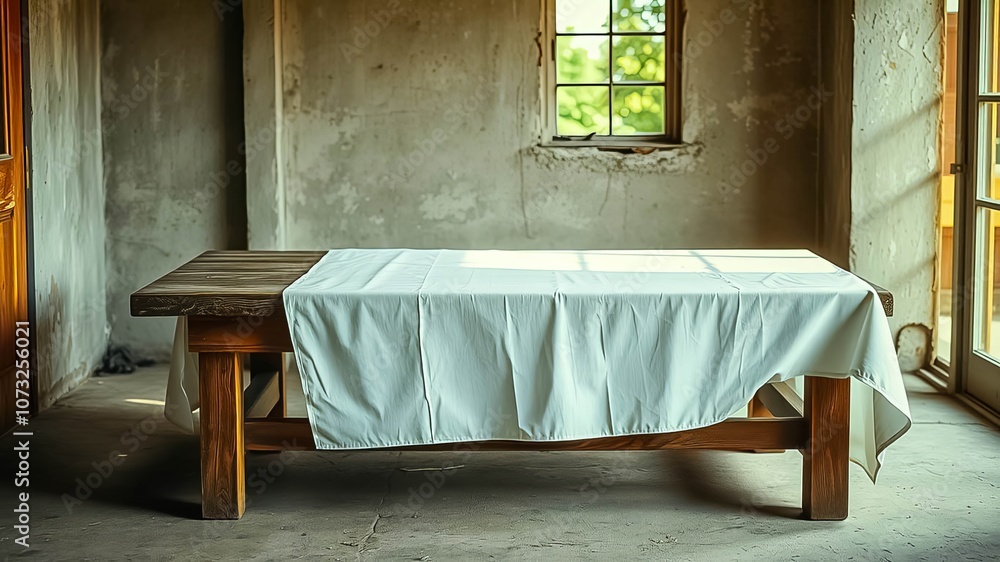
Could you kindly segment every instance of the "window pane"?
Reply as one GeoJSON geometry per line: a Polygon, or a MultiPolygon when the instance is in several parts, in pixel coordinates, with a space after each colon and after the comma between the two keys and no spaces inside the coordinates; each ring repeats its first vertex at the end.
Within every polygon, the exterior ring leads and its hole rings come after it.
{"type": "Polygon", "coordinates": [[[614,38],[614,82],[649,81],[663,82],[665,78],[665,44],[663,36],[627,36],[614,38]]]}
{"type": "Polygon", "coordinates": [[[557,91],[558,105],[558,121],[557,126],[559,135],[575,136],[596,133],[600,135],[610,134],[610,124],[608,92],[608,88],[600,86],[570,86],[568,87],[559,87],[557,91]]]}
{"type": "Polygon", "coordinates": [[[664,110],[664,102],[665,88],[661,86],[641,86],[621,87],[615,86],[614,91],[614,124],[613,131],[615,135],[646,134],[663,134],[665,129],[664,110]]]}
{"type": "Polygon", "coordinates": [[[557,38],[557,83],[607,83],[609,74],[609,42],[607,38],[601,37],[573,36],[562,36],[557,38]]]}
{"type": "Polygon", "coordinates": [[[665,33],[665,5],[668,0],[614,0],[614,7],[613,22],[615,31],[631,31],[665,33]]]}
{"type": "Polygon", "coordinates": [[[1000,245],[1000,212],[980,207],[977,214],[977,227],[976,237],[978,255],[975,279],[977,289],[976,294],[974,348],[994,357],[1000,357],[1000,292],[1000,287],[998,273],[1000,245]]]}
{"type": "Polygon", "coordinates": [[[607,33],[609,28],[609,5],[608,0],[556,0],[556,23],[557,31],[561,33],[607,33]]]}
{"type": "Polygon", "coordinates": [[[980,105],[980,141],[978,158],[980,167],[977,196],[1000,201],[1000,104],[994,103],[985,103],[980,105]]]}
{"type": "Polygon", "coordinates": [[[993,93],[1000,92],[1000,27],[998,19],[998,8],[996,0],[983,1],[981,14],[982,24],[981,34],[980,75],[980,91],[986,93],[993,93]]]}

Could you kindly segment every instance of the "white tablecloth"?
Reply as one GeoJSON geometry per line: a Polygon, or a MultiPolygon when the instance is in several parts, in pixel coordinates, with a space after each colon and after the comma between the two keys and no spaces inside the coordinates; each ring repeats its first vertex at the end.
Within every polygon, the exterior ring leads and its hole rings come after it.
{"type": "MultiPolygon", "coordinates": [[[[762,384],[808,375],[852,377],[851,456],[874,480],[886,447],[910,427],[909,410],[887,320],[876,293],[864,282],[807,251],[556,251],[346,250],[331,252],[283,293],[285,307],[316,445],[319,449],[366,448],[490,439],[563,440],[682,430],[716,424],[743,408],[762,384]]],[[[183,373],[174,373],[174,397],[192,394],[183,373]]]]}

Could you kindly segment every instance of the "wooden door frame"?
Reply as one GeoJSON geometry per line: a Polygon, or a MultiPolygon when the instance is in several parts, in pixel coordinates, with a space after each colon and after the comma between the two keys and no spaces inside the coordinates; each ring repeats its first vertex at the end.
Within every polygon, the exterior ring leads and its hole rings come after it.
{"type": "Polygon", "coordinates": [[[19,20],[20,26],[17,35],[20,39],[20,52],[22,135],[24,182],[25,233],[26,251],[25,261],[26,271],[26,285],[28,294],[27,305],[27,318],[33,334],[29,340],[31,393],[30,400],[30,412],[32,416],[38,413],[40,392],[37,356],[37,314],[35,294],[33,196],[31,170],[31,132],[32,115],[31,94],[29,0],[19,0],[19,20]]]}
{"type": "Polygon", "coordinates": [[[956,100],[958,104],[956,127],[956,153],[961,172],[956,175],[955,198],[954,257],[953,288],[953,352],[947,391],[956,395],[963,403],[994,421],[998,420],[996,404],[990,405],[969,392],[974,370],[982,375],[982,369],[996,369],[995,361],[977,357],[974,324],[976,320],[977,292],[982,289],[976,285],[976,275],[978,244],[977,203],[981,161],[979,151],[982,130],[980,126],[980,103],[1000,103],[1000,94],[982,94],[980,67],[982,41],[984,0],[959,0],[959,55],[956,100]]]}
{"type": "Polygon", "coordinates": [[[30,96],[28,75],[29,61],[27,53],[28,37],[27,0],[0,0],[0,20],[3,24],[5,44],[0,45],[0,71],[3,77],[0,93],[4,98],[7,114],[0,132],[6,146],[5,152],[15,160],[11,170],[15,204],[12,223],[15,240],[14,246],[15,284],[17,288],[14,317],[18,321],[27,321],[29,326],[29,414],[34,415],[38,410],[38,382],[35,346],[35,316],[34,297],[32,207],[30,185],[30,166],[28,156],[27,135],[30,128],[30,114],[26,102],[30,96]]]}

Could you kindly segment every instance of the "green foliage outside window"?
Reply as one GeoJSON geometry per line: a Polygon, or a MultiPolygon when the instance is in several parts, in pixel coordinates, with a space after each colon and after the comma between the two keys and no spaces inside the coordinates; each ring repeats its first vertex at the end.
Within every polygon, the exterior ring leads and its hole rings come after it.
{"type": "Polygon", "coordinates": [[[611,16],[612,36],[608,37],[608,21],[582,11],[599,9],[602,4],[606,11],[612,8],[608,1],[580,0],[557,0],[557,26],[560,32],[579,34],[606,34],[561,36],[556,41],[558,128],[559,135],[577,136],[590,134],[609,135],[662,134],[664,130],[665,76],[665,0],[614,0],[611,16]],[[637,35],[616,35],[620,32],[641,33],[637,35]],[[633,82],[657,82],[661,84],[637,84],[633,82]],[[592,85],[610,83],[610,87],[592,85]]]}

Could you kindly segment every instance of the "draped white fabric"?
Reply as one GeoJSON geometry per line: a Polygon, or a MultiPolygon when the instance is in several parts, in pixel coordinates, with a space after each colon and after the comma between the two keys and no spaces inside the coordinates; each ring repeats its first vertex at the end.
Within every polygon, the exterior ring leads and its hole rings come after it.
{"type": "Polygon", "coordinates": [[[193,433],[195,428],[193,412],[199,408],[200,404],[198,373],[198,354],[187,352],[188,331],[186,317],[178,317],[176,325],[166,392],[164,413],[167,420],[189,433],[193,433]]]}
{"type": "Polygon", "coordinates": [[[876,293],[863,281],[807,251],[543,251],[368,250],[334,250],[284,292],[284,302],[315,441],[319,449],[366,448],[476,440],[564,440],[682,430],[719,423],[743,407],[762,384],[806,375],[852,377],[851,456],[875,480],[884,449],[910,427],[909,411],[887,320],[876,293]]]}

